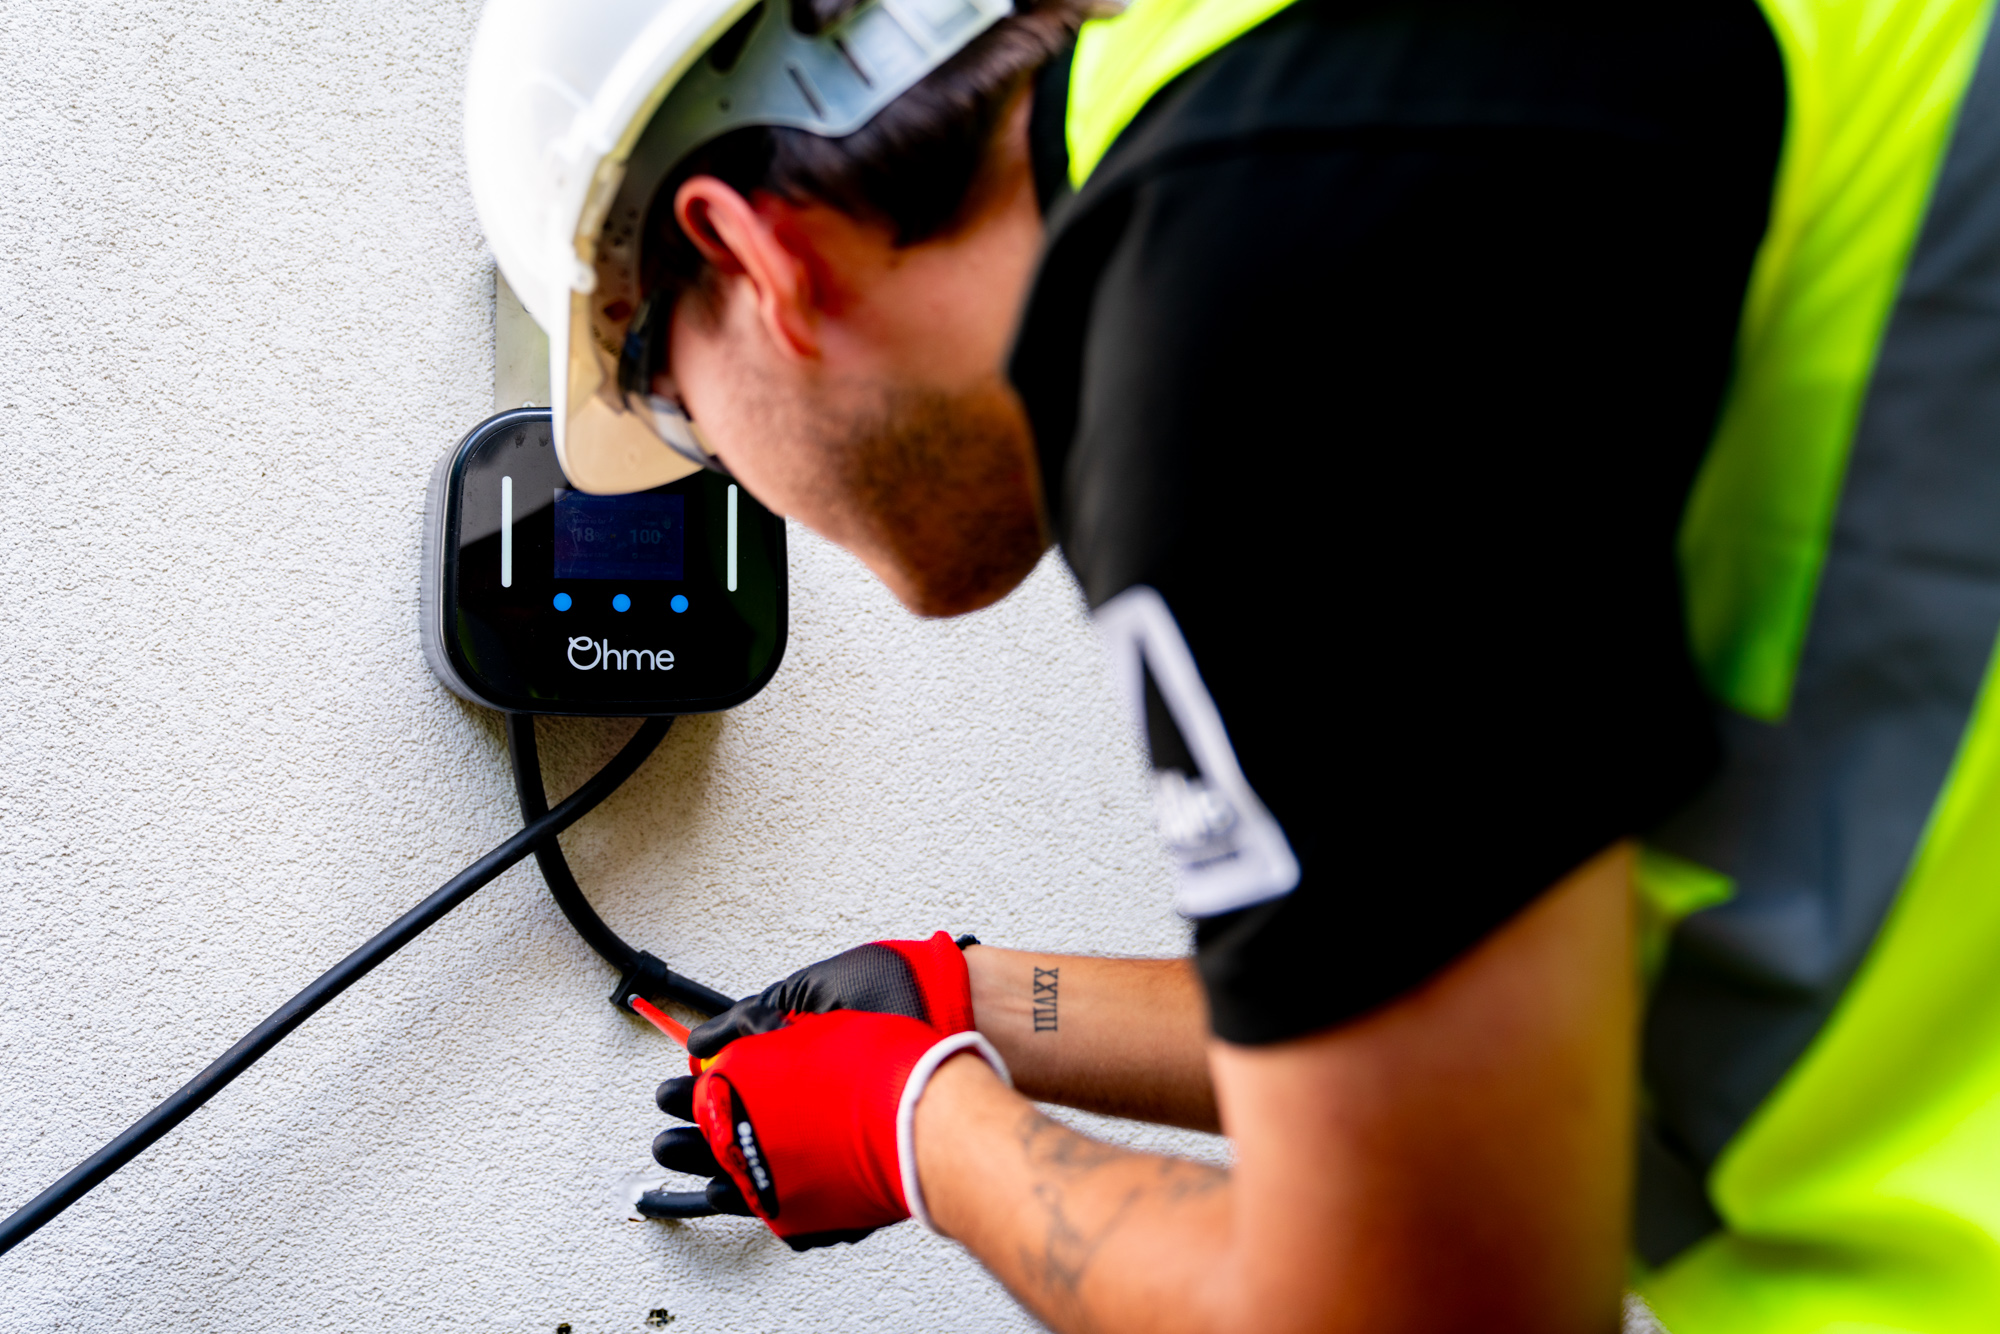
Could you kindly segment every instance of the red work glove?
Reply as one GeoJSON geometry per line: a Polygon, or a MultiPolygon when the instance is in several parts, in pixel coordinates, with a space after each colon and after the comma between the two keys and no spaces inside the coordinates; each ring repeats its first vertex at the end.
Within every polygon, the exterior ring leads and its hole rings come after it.
{"type": "Polygon", "coordinates": [[[914,1216],[930,1227],[916,1177],[912,1137],[916,1104],[937,1065],[961,1050],[973,1049],[1006,1079],[1005,1063],[984,1039],[970,1031],[942,1037],[927,1025],[905,1016],[851,1011],[793,1016],[747,1001],[749,1033],[730,1041],[696,1077],[667,1081],[656,1096],[662,1109],[698,1124],[667,1130],[654,1141],[654,1157],[669,1169],[714,1176],[707,1194],[725,1212],[755,1213],[795,1250],[858,1240],[875,1229],[914,1216]]]}
{"type": "Polygon", "coordinates": [[[970,1030],[974,1024],[968,972],[961,947],[978,942],[968,935],[956,942],[941,930],[924,941],[882,941],[860,946],[803,968],[746,1001],[696,1027],[690,1034],[689,1052],[701,1057],[712,1056],[732,1039],[765,1030],[751,1023],[752,1012],[767,1009],[793,1014],[854,1010],[907,1016],[946,1034],[970,1030]]]}

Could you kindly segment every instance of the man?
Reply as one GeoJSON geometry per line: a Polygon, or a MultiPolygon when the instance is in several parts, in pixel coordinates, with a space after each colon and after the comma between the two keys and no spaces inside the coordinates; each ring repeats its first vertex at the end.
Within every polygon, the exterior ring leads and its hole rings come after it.
{"type": "MultiPolygon", "coordinates": [[[[715,1176],[714,1201],[761,1217],[796,1247],[851,1240],[910,1214],[963,1244],[1056,1329],[1611,1329],[1625,1273],[1636,1055],[1635,840],[1691,804],[1722,764],[1705,688],[1753,715],[1710,649],[1751,614],[1703,616],[1713,581],[1683,590],[1676,539],[1695,562],[1757,524],[1703,523],[1714,476],[1745,451],[1742,402],[1808,359],[1764,336],[1823,220],[1859,199],[1915,235],[1924,191],[1984,29],[1961,5],[1862,41],[1816,10],[1716,0],[1653,17],[1569,4],[1197,5],[1145,0],[1061,54],[1070,15],[1033,8],[993,23],[855,131],[834,139],[774,119],[638,147],[604,224],[595,288],[568,311],[566,467],[588,472],[592,426],[637,416],[690,457],[713,456],[761,500],[852,549],[913,611],[948,616],[1003,597],[1057,538],[1105,632],[1151,751],[1162,831],[1182,862],[1177,904],[1194,921],[1196,964],[1066,958],[932,940],[878,943],[806,968],[695,1032],[697,1072],[661,1087],[661,1108],[692,1122],[655,1142],[666,1166],[715,1176]],[[1099,1145],[1041,1118],[1028,1098],[1226,1131],[1236,1153],[1229,1173],[1099,1145]],[[1826,124],[1894,127],[1873,193],[1800,158],[1826,124]],[[1852,92],[1891,66],[1944,112],[1829,121],[1818,92],[1852,92]],[[1685,529],[1682,512],[1720,415],[1722,430],[1685,529]]],[[[742,20],[713,43],[716,79],[775,50],[772,19],[742,20]]],[[[1871,289],[1805,311],[1836,331],[1892,299],[1871,289]]],[[[792,16],[794,31],[860,32],[839,6],[792,16]]],[[[1866,385],[1867,357],[1816,386],[1834,406],[1866,385]]],[[[1651,853],[1651,884],[1697,883],[1699,869],[1651,853]]],[[[684,123],[677,91],[651,124],[684,123]]]]}

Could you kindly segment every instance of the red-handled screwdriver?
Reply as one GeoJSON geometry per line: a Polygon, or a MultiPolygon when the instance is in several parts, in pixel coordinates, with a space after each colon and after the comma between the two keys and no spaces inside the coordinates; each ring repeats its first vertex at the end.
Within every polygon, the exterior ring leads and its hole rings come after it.
{"type": "MultiPolygon", "coordinates": [[[[642,997],[634,996],[628,1000],[633,1010],[686,1049],[688,1041],[689,1030],[642,997]]],[[[689,1061],[691,1073],[698,1074],[706,1069],[711,1061],[695,1058],[690,1052],[689,1061]]]]}
{"type": "Polygon", "coordinates": [[[634,996],[629,998],[631,1009],[685,1048],[688,1042],[689,1030],[642,997],[634,996]]]}

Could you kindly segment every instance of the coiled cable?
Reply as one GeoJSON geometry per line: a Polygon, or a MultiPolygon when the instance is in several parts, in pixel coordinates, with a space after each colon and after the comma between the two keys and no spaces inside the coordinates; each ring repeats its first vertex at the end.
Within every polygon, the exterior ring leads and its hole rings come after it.
{"type": "MultiPolygon", "coordinates": [[[[734,999],[673,971],[657,958],[626,943],[604,922],[581,891],[556,837],[536,845],[534,856],[559,910],[589,946],[622,974],[624,980],[612,1000],[622,1009],[630,1010],[625,1001],[633,994],[652,1000],[670,999],[710,1017],[732,1006],[734,999]]],[[[531,824],[548,810],[538,751],[535,715],[511,712],[504,722],[523,822],[531,824]]]]}
{"type": "MultiPolygon", "coordinates": [[[[636,997],[646,1000],[671,999],[707,1015],[719,1014],[734,1003],[730,997],[672,971],[661,960],[624,942],[600,917],[579,888],[558,840],[552,837],[535,848],[535,858],[557,906],[580,936],[623,976],[611,1000],[618,1008],[661,1023],[631,1001],[636,997]]],[[[547,807],[538,751],[535,715],[510,713],[506,718],[506,733],[523,819],[531,824],[547,807]]],[[[705,1191],[650,1190],[638,1195],[632,1207],[643,1216],[658,1219],[688,1219],[721,1213],[705,1191]]]]}

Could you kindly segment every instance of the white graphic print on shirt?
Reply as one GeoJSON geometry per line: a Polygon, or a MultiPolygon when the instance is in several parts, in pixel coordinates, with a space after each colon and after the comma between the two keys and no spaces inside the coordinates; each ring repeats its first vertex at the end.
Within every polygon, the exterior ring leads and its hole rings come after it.
{"type": "Polygon", "coordinates": [[[1110,652],[1112,669],[1151,756],[1154,768],[1154,816],[1159,832],[1176,858],[1180,875],[1175,907],[1186,917],[1207,917],[1264,902],[1291,892],[1300,880],[1300,867],[1284,833],[1246,782],[1218,712],[1169,607],[1155,589],[1140,584],[1099,606],[1093,618],[1110,652]]]}

